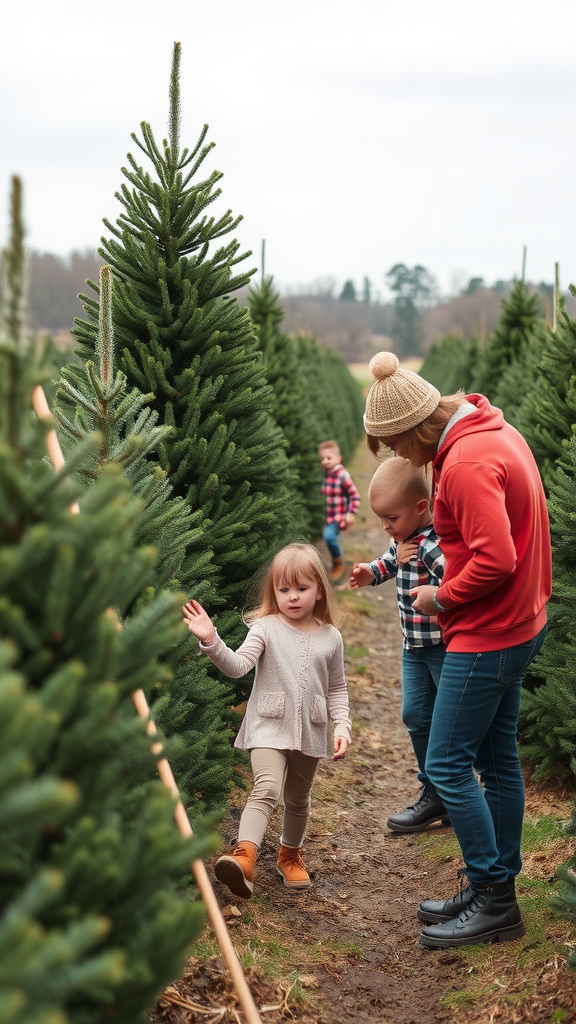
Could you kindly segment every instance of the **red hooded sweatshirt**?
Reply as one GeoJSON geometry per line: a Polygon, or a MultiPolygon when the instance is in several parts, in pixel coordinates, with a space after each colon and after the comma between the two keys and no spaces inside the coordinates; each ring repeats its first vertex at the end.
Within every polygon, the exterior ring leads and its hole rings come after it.
{"type": "Polygon", "coordinates": [[[466,397],[479,411],[464,416],[453,425],[443,440],[433,464],[436,486],[434,501],[434,524],[446,562],[444,577],[438,592],[438,601],[447,610],[438,617],[449,652],[475,653],[503,649],[524,643],[536,636],[546,623],[546,603],[551,593],[551,551],[549,525],[544,491],[536,464],[528,445],[518,431],[504,420],[501,410],[491,406],[485,396],[473,394],[466,397]]]}

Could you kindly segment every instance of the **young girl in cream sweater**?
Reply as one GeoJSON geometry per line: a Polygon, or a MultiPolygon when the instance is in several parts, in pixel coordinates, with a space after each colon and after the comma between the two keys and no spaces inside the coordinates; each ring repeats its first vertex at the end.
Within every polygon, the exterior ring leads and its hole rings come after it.
{"type": "Polygon", "coordinates": [[[302,845],[309,817],[311,789],[320,759],[328,757],[328,719],[334,727],[333,760],[344,759],[349,746],[351,725],[341,636],[334,624],[337,615],[323,562],[313,545],[293,543],[277,552],[264,579],[258,606],[248,617],[250,628],[246,639],[235,653],[219,637],[209,616],[198,602],[191,600],[183,609],[186,624],[199,640],[199,648],[229,677],[240,678],[256,666],[255,681],[235,746],[250,751],[254,784],[240,820],[237,844],[231,853],[220,857],[215,863],[215,875],[237,896],[247,898],[252,896],[255,860],[272,811],[283,794],[284,810],[277,867],[286,887],[301,889],[312,884],[302,861],[302,845]]]}

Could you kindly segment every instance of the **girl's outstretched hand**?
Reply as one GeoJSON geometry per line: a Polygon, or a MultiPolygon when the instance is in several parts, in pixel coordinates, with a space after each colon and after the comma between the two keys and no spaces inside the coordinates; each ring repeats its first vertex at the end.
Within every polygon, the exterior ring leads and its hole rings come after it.
{"type": "Polygon", "coordinates": [[[335,735],[333,743],[333,760],[341,759],[345,757],[349,746],[349,741],[344,737],[335,735]]]}
{"type": "Polygon", "coordinates": [[[207,645],[211,644],[215,636],[215,629],[211,620],[204,608],[197,601],[191,600],[182,608],[185,622],[192,633],[203,643],[207,645]]]}

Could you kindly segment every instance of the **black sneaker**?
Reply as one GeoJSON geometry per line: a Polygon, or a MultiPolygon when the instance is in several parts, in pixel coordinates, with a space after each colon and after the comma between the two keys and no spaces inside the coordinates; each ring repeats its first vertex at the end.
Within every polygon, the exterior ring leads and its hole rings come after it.
{"type": "Polygon", "coordinates": [[[403,812],[389,817],[386,824],[388,828],[395,832],[404,833],[411,833],[423,831],[430,824],[439,820],[445,825],[450,825],[450,820],[445,807],[433,786],[428,783],[423,786],[417,801],[403,812]]]}

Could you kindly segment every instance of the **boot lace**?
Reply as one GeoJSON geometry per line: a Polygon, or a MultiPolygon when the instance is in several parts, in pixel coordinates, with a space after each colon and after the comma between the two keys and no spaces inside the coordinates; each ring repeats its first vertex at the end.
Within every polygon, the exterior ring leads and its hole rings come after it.
{"type": "Polygon", "coordinates": [[[301,848],[288,848],[288,854],[285,853],[283,858],[287,864],[304,869],[302,852],[301,848]]]}

